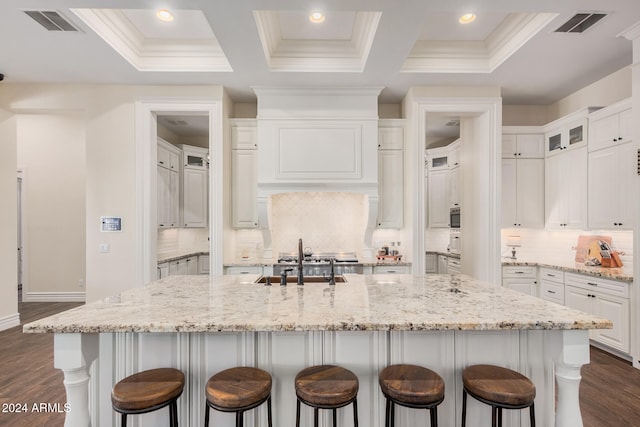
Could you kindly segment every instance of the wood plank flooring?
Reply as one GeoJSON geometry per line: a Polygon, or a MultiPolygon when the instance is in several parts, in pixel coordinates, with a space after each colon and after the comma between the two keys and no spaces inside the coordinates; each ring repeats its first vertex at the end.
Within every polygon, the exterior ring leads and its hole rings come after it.
{"type": "MultiPolygon", "coordinates": [[[[53,334],[22,334],[22,326],[0,332],[0,359],[2,363],[0,371],[0,410],[4,409],[5,404],[28,404],[28,413],[12,413],[0,412],[0,427],[58,427],[64,425],[64,413],[50,412],[33,412],[33,404],[59,404],[61,409],[66,401],[62,373],[53,368],[53,334]]],[[[640,427],[640,371],[633,368],[629,362],[622,360],[592,346],[591,351],[591,363],[582,368],[582,380],[580,392],[580,403],[583,416],[584,427],[640,427]]],[[[81,305],[77,303],[38,303],[32,302],[19,304],[22,322],[26,323],[44,317],[81,305]]]]}

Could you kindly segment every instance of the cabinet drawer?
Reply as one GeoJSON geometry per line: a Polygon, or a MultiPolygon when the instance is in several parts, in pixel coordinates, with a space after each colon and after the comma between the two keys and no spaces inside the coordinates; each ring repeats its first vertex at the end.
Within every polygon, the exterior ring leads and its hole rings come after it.
{"type": "Polygon", "coordinates": [[[503,269],[503,278],[536,278],[536,267],[532,266],[504,266],[503,269]]]}
{"type": "Polygon", "coordinates": [[[552,269],[543,267],[540,267],[539,272],[540,272],[539,277],[541,281],[543,280],[556,282],[564,285],[564,272],[559,270],[552,269]]]}
{"type": "Polygon", "coordinates": [[[540,284],[540,298],[549,301],[564,305],[564,285],[559,283],[554,282],[545,280],[542,280],[540,284]]]}
{"type": "Polygon", "coordinates": [[[256,266],[248,266],[244,267],[238,266],[233,266],[229,267],[225,267],[225,274],[262,274],[262,267],[256,266]]]}
{"type": "Polygon", "coordinates": [[[373,270],[373,274],[409,274],[411,269],[407,266],[374,266],[373,270]]]}
{"type": "Polygon", "coordinates": [[[588,276],[570,273],[565,274],[565,284],[592,291],[596,291],[603,294],[615,296],[623,298],[629,298],[629,286],[626,282],[622,282],[604,279],[598,277],[588,276]]]}

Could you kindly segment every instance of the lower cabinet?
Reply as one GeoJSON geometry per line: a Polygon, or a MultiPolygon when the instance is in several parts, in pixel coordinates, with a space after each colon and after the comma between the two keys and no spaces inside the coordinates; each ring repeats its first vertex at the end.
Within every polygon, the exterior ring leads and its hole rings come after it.
{"type": "Polygon", "coordinates": [[[448,272],[448,257],[445,255],[438,255],[437,262],[437,273],[440,274],[447,274],[448,272]]]}
{"type": "Polygon", "coordinates": [[[627,283],[579,275],[570,273],[565,273],[565,305],[588,313],[593,315],[611,320],[613,324],[613,329],[590,330],[590,338],[615,349],[626,353],[630,353],[630,324],[629,301],[629,287],[627,283]]]}
{"type": "Polygon", "coordinates": [[[437,270],[438,260],[438,255],[434,253],[428,253],[425,257],[425,273],[428,274],[434,274],[438,272],[437,270]]]}
{"type": "Polygon", "coordinates": [[[533,296],[538,296],[537,266],[505,266],[503,269],[502,282],[503,286],[533,296]]]}
{"type": "Polygon", "coordinates": [[[373,266],[373,274],[410,274],[410,266],[395,266],[392,265],[388,266],[373,266]]]}
{"type": "Polygon", "coordinates": [[[539,271],[540,291],[539,295],[542,299],[564,305],[565,303],[564,276],[564,272],[559,270],[544,267],[540,267],[539,271]]]}
{"type": "Polygon", "coordinates": [[[190,275],[209,274],[209,255],[193,255],[166,262],[158,263],[157,268],[157,279],[161,279],[173,275],[190,275]]]}
{"type": "Polygon", "coordinates": [[[208,255],[199,255],[198,258],[198,274],[204,275],[208,275],[210,272],[210,256],[208,255]]]}
{"type": "Polygon", "coordinates": [[[228,266],[224,268],[224,274],[234,275],[235,274],[263,274],[263,268],[260,266],[228,266]]]}

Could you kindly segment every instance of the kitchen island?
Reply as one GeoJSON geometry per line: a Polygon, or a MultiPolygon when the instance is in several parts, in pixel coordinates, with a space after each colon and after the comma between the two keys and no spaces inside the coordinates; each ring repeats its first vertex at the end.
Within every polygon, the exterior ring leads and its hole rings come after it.
{"type": "MultiPolygon", "coordinates": [[[[69,407],[65,426],[110,426],[116,424],[109,397],[112,385],[125,376],[140,370],[163,366],[177,367],[186,373],[185,391],[179,401],[180,426],[202,426],[204,415],[204,387],[209,376],[222,369],[240,365],[258,366],[273,374],[274,426],[294,425],[295,413],[294,376],[304,367],[322,363],[344,365],[359,376],[358,406],[361,425],[379,427],[384,424],[384,401],[378,387],[377,372],[391,363],[415,363],[435,369],[445,380],[445,399],[438,411],[441,425],[460,425],[462,387],[460,375],[465,366],[477,363],[492,363],[517,370],[530,377],[537,387],[536,414],[540,426],[581,427],[578,393],[581,366],[589,361],[588,329],[611,328],[611,322],[572,309],[458,275],[346,275],[347,282],[331,286],[321,283],[264,286],[253,283],[257,276],[174,276],[25,325],[24,332],[55,333],[54,365],[64,372],[69,407]],[[558,406],[554,411],[554,375],[558,385],[558,406]]],[[[468,426],[486,425],[490,417],[490,408],[470,399],[468,426]]],[[[423,425],[424,412],[398,409],[398,425],[423,425]]],[[[161,411],[138,416],[141,426],[166,426],[168,415],[161,411]]],[[[526,411],[506,411],[506,426],[528,425],[526,411]]],[[[246,418],[247,427],[266,425],[266,408],[260,408],[246,418]]],[[[218,426],[233,426],[233,415],[212,412],[212,424],[218,426]]],[[[350,426],[351,411],[339,410],[340,425],[350,426]]],[[[311,425],[311,411],[305,411],[303,425],[311,425]]]]}

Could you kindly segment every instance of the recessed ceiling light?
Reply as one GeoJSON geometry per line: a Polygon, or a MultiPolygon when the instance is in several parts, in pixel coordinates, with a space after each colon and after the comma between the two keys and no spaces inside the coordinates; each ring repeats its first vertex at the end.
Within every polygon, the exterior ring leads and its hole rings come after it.
{"type": "Polygon", "coordinates": [[[169,10],[165,9],[161,9],[156,12],[156,14],[157,18],[161,20],[166,22],[170,22],[173,21],[174,17],[172,13],[169,10]]]}
{"type": "Polygon", "coordinates": [[[459,23],[463,24],[467,24],[472,22],[476,19],[476,15],[472,13],[467,13],[459,17],[459,23]]]}
{"type": "Polygon", "coordinates": [[[309,16],[309,20],[314,23],[321,23],[325,21],[325,16],[322,12],[318,11],[313,11],[309,16]]]}

